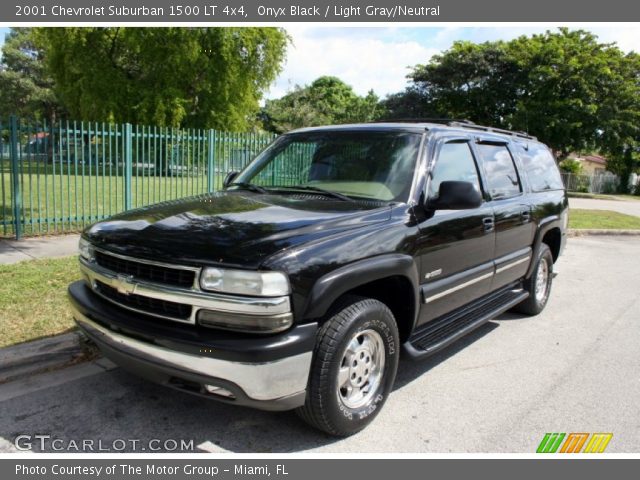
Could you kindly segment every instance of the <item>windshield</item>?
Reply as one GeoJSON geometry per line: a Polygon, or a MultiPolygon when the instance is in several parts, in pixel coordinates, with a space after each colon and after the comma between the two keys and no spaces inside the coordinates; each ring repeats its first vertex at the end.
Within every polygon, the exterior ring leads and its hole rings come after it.
{"type": "Polygon", "coordinates": [[[409,195],[421,139],[421,134],[402,132],[362,131],[334,131],[298,132],[281,136],[242,171],[233,182],[240,184],[258,186],[270,191],[304,189],[318,192],[325,191],[348,197],[382,201],[407,201],[409,195]]]}

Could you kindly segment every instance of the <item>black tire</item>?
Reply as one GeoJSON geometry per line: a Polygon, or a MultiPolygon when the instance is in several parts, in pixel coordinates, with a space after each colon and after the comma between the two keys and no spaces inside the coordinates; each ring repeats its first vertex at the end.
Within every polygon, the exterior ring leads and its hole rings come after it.
{"type": "Polygon", "coordinates": [[[549,247],[544,243],[542,243],[538,252],[535,267],[530,277],[524,281],[524,289],[529,293],[529,297],[524,301],[512,309],[517,312],[529,315],[537,315],[543,311],[548,301],[550,295],[553,278],[553,257],[549,247]],[[545,268],[542,264],[546,264],[546,276],[544,294],[539,294],[542,292],[536,290],[537,279],[539,275],[540,269],[545,268]]]}
{"type": "Polygon", "coordinates": [[[308,383],[306,403],[297,410],[298,415],[311,426],[335,436],[348,436],[365,428],[378,414],[392,391],[398,366],[399,354],[399,337],[397,325],[392,313],[386,305],[377,300],[350,296],[344,298],[319,330],[308,383]],[[349,391],[361,394],[363,405],[356,405],[349,391]],[[384,366],[372,368],[371,373],[365,367],[377,364],[382,357],[384,366]],[[340,389],[339,380],[349,379],[346,387],[340,389]],[[359,381],[363,382],[361,387],[352,386],[359,381]],[[384,352],[384,357],[379,356],[379,352],[384,352]],[[366,347],[376,345],[372,350],[366,347]],[[345,368],[349,372],[345,378],[345,368]],[[339,376],[341,370],[344,376],[339,376]]]}

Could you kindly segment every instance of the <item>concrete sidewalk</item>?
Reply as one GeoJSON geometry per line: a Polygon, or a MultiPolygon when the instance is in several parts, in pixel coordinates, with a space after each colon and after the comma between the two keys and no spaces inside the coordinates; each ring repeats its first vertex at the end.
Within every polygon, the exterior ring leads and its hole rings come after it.
{"type": "Polygon", "coordinates": [[[22,261],[43,258],[53,258],[69,256],[77,253],[79,235],[74,234],[70,235],[52,236],[43,237],[27,238],[19,241],[13,240],[0,240],[0,264],[10,264],[17,263],[22,261]]]}

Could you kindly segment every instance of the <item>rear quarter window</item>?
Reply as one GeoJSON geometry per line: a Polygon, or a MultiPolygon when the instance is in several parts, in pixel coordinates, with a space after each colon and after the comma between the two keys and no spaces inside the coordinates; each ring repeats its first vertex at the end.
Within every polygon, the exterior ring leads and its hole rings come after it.
{"type": "Polygon", "coordinates": [[[532,190],[537,192],[541,191],[563,189],[564,187],[560,173],[555,160],[550,151],[544,146],[540,144],[530,144],[528,150],[522,149],[520,154],[522,159],[524,169],[527,175],[532,190]]]}

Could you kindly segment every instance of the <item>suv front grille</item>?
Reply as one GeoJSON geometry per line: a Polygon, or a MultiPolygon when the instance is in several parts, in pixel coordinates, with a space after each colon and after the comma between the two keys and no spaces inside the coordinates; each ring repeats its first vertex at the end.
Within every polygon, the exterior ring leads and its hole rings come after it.
{"type": "Polygon", "coordinates": [[[118,292],[118,290],[99,281],[95,281],[95,291],[104,297],[118,304],[141,312],[163,317],[187,321],[191,318],[192,306],[133,294],[125,294],[118,292]]]}
{"type": "Polygon", "coordinates": [[[101,251],[95,251],[95,260],[98,265],[108,270],[121,274],[131,275],[137,279],[150,281],[156,283],[185,288],[190,288],[194,285],[195,279],[195,272],[192,270],[187,270],[155,265],[138,261],[120,258],[101,251]]]}

